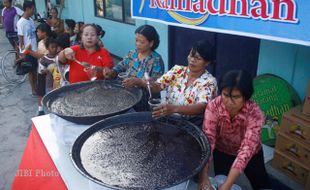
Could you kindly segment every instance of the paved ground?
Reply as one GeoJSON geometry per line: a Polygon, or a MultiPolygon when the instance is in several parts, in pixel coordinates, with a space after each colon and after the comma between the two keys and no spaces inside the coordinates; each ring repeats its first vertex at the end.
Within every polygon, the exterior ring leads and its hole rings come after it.
{"type": "MultiPolygon", "coordinates": [[[[6,82],[1,73],[0,76],[0,161],[1,165],[0,170],[0,190],[9,190],[16,171],[19,165],[21,158],[31,126],[31,119],[36,113],[37,106],[36,105],[36,98],[31,97],[30,94],[31,90],[28,81],[18,86],[14,85],[10,85],[6,82]]],[[[5,37],[4,33],[2,29],[0,29],[0,56],[2,56],[4,52],[10,48],[9,44],[5,37]]]]}
{"type": "MultiPolygon", "coordinates": [[[[37,99],[30,96],[30,86],[28,81],[20,85],[8,85],[0,72],[0,165],[0,190],[7,190],[11,189],[11,185],[16,171],[19,165],[21,158],[31,126],[31,118],[36,115],[37,107],[37,99]]],[[[304,188],[290,179],[283,174],[272,168],[269,163],[265,166],[271,175],[279,180],[284,184],[288,185],[292,190],[301,190],[304,188]]],[[[4,52],[11,47],[5,37],[2,29],[0,29],[0,58],[4,52]]],[[[243,175],[238,182],[242,187],[244,189],[250,189],[247,179],[243,175]]],[[[290,189],[280,185],[277,189],[281,190],[290,189]]],[[[196,185],[192,183],[189,189],[195,189],[196,185]]],[[[277,181],[276,179],[276,184],[280,184],[277,181]]]]}

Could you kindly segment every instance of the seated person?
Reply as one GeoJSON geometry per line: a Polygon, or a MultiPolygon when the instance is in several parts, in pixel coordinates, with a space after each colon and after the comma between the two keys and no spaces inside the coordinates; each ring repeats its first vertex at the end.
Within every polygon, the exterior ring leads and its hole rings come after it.
{"type": "Polygon", "coordinates": [[[105,75],[110,78],[114,78],[121,72],[127,72],[128,76],[128,79],[124,80],[123,83],[125,87],[130,87],[134,85],[143,86],[147,85],[142,79],[146,71],[151,77],[156,78],[160,77],[164,71],[164,66],[163,61],[161,57],[155,50],[159,45],[159,36],[157,32],[153,26],[147,25],[143,25],[137,28],[135,32],[136,36],[136,49],[129,51],[126,57],[120,62],[110,70],[105,70],[105,75]]]}
{"type": "MultiPolygon", "coordinates": [[[[229,190],[243,172],[244,171],[250,182],[254,190],[263,189],[270,189],[269,179],[265,169],[263,153],[260,136],[261,131],[264,121],[264,117],[258,105],[250,100],[253,93],[253,81],[251,75],[247,72],[240,70],[234,70],[225,74],[219,85],[220,96],[209,102],[206,108],[204,118],[203,131],[208,137],[213,157],[215,175],[223,174],[228,176],[225,182],[218,188],[221,190],[229,190]]],[[[209,162],[204,168],[202,172],[199,186],[199,190],[208,189],[212,189],[208,176],[209,162]]]]}
{"type": "MultiPolygon", "coordinates": [[[[157,32],[153,26],[147,25],[142,25],[136,29],[135,33],[136,37],[136,49],[129,51],[126,57],[120,62],[115,66],[111,70],[109,69],[105,71],[105,76],[109,78],[115,78],[118,74],[122,72],[126,72],[128,77],[122,83],[124,87],[128,88],[134,86],[142,87],[146,87],[146,81],[142,80],[144,73],[148,73],[149,76],[155,80],[159,77],[164,73],[164,64],[162,59],[160,55],[155,50],[159,45],[159,36],[157,32]]],[[[147,107],[148,93],[145,91],[143,91],[144,94],[140,103],[133,108],[137,111],[144,111],[147,107]]]]}
{"type": "Polygon", "coordinates": [[[151,86],[152,92],[158,92],[165,89],[167,93],[166,102],[157,107],[155,107],[153,113],[152,112],[153,117],[157,118],[177,113],[184,116],[188,116],[193,119],[193,116],[200,116],[200,119],[194,122],[197,125],[201,126],[203,113],[207,103],[213,99],[217,94],[217,84],[216,79],[205,69],[215,58],[215,50],[213,46],[206,41],[199,41],[194,43],[188,55],[188,66],[181,66],[177,65],[175,66],[155,82],[151,82],[151,86]]]}
{"type": "Polygon", "coordinates": [[[85,70],[88,66],[83,66],[79,63],[83,62],[90,65],[90,69],[94,69],[96,79],[104,79],[102,69],[106,67],[107,68],[112,68],[113,64],[112,63],[112,59],[108,51],[104,48],[100,48],[98,44],[98,38],[95,25],[87,24],[83,27],[82,36],[82,41],[81,45],[75,45],[65,49],[59,53],[59,61],[64,64],[68,64],[70,66],[69,75],[69,81],[71,84],[76,82],[87,81],[91,79],[85,70]],[[101,68],[101,70],[97,68],[101,68]]]}

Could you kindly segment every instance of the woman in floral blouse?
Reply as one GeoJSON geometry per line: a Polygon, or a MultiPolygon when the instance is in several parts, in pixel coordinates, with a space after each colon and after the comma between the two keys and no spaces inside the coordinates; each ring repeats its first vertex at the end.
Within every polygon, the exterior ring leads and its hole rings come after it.
{"type": "Polygon", "coordinates": [[[205,69],[215,58],[215,51],[213,46],[208,41],[199,41],[194,43],[188,55],[188,66],[182,66],[176,65],[154,83],[152,83],[152,91],[157,92],[165,89],[167,93],[166,102],[157,107],[154,108],[152,115],[156,118],[177,113],[183,116],[202,116],[205,109],[206,104],[217,95],[217,84],[216,79],[205,69]]]}
{"type": "MultiPolygon", "coordinates": [[[[229,190],[234,183],[244,171],[250,182],[254,190],[259,189],[270,189],[268,176],[265,169],[262,147],[261,146],[260,134],[264,121],[264,117],[259,107],[253,101],[249,100],[253,93],[253,81],[251,76],[248,72],[240,70],[235,70],[229,72],[225,75],[220,83],[219,88],[221,95],[216,98],[207,105],[204,118],[203,130],[209,140],[213,154],[214,167],[215,175],[222,174],[228,176],[225,182],[220,186],[219,190],[229,190]]],[[[208,189],[212,189],[208,175],[209,164],[206,164],[201,176],[199,190],[208,189]]]]}
{"type": "Polygon", "coordinates": [[[126,72],[128,77],[127,79],[123,80],[123,85],[126,87],[131,87],[135,85],[140,87],[146,86],[146,82],[142,79],[146,71],[152,78],[156,79],[162,75],[164,71],[164,66],[163,61],[160,55],[155,50],[159,45],[159,36],[157,32],[153,26],[149,25],[142,25],[136,29],[135,33],[136,37],[136,49],[129,51],[126,57],[120,62],[110,70],[108,69],[104,71],[104,75],[108,78],[115,78],[118,74],[122,72],[126,72]]]}

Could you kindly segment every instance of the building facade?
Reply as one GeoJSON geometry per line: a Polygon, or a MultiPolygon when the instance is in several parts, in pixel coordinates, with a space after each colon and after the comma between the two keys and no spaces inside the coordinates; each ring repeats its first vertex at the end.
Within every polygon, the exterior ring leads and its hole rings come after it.
{"type": "MultiPolygon", "coordinates": [[[[106,32],[103,40],[106,48],[114,55],[122,58],[127,52],[135,47],[135,37],[134,32],[137,27],[143,24],[149,24],[154,26],[160,35],[160,44],[157,50],[162,56],[165,63],[166,70],[175,64],[186,65],[186,58],[190,47],[193,42],[202,38],[206,38],[214,43],[217,49],[217,59],[216,64],[210,66],[209,70],[218,78],[229,69],[248,69],[254,76],[266,73],[274,74],[283,78],[287,81],[294,87],[301,99],[305,97],[307,84],[310,77],[310,47],[307,46],[248,37],[210,32],[175,26],[171,26],[157,22],[140,19],[132,19],[130,16],[130,0],[64,0],[61,16],[62,20],[68,18],[87,23],[95,23],[101,25],[106,32]]],[[[37,12],[42,13],[46,10],[46,1],[36,0],[36,4],[37,12]]],[[[60,8],[61,1],[51,0],[51,5],[56,5],[60,8]]]]}

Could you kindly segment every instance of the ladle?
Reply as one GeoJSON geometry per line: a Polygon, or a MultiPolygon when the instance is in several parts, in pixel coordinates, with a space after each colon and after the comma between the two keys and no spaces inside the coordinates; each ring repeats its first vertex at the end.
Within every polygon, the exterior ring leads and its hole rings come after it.
{"type": "Polygon", "coordinates": [[[147,82],[147,87],[149,94],[149,99],[152,99],[152,92],[151,91],[149,79],[150,79],[149,75],[146,71],[144,74],[144,76],[147,82]]]}

